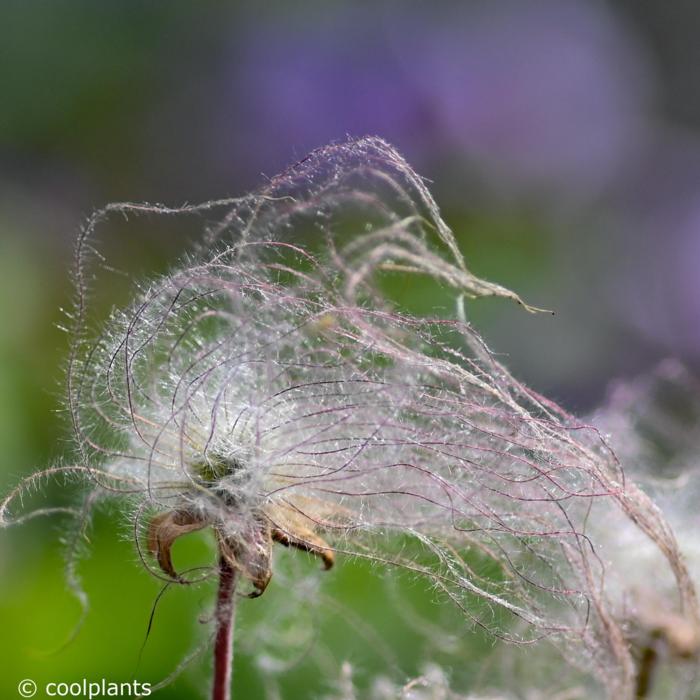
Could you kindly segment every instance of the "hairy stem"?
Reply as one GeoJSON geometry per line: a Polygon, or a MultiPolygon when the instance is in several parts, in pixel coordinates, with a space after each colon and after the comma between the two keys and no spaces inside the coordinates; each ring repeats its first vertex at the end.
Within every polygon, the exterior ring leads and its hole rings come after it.
{"type": "Polygon", "coordinates": [[[658,636],[654,635],[646,646],[642,650],[638,668],[636,692],[636,698],[639,699],[647,698],[650,692],[653,680],[654,673],[658,660],[657,642],[658,636]]]}
{"type": "Polygon", "coordinates": [[[215,615],[216,623],[216,635],[214,649],[214,675],[212,693],[212,700],[231,700],[231,693],[233,658],[233,641],[235,610],[235,593],[237,572],[222,555],[219,564],[219,583],[217,595],[215,615]]]}

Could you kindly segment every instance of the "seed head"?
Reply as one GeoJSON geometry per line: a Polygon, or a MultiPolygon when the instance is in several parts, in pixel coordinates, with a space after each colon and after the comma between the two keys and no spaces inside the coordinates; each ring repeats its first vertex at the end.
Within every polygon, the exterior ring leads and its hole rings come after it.
{"type": "Polygon", "coordinates": [[[272,576],[271,551],[273,542],[314,553],[328,570],[337,559],[361,558],[423,577],[474,624],[512,641],[531,642],[546,637],[571,650],[577,662],[593,672],[616,698],[632,696],[634,663],[605,586],[605,564],[592,537],[591,513],[616,513],[640,527],[665,556],[682,585],[686,572],[664,518],[645,496],[625,481],[617,459],[599,433],[518,382],[495,357],[466,319],[464,299],[495,295],[523,303],[513,292],[472,275],[424,183],[390,145],[372,137],[319,149],[248,197],[177,209],[117,203],[94,215],[78,240],[76,273],[78,296],[69,373],[69,404],[82,463],[73,470],[88,475],[88,505],[109,496],[131,503],[137,543],[154,575],[183,584],[194,579],[173,564],[170,547],[177,538],[202,527],[214,530],[220,553],[248,582],[250,595],[261,595],[272,576]],[[131,304],[112,313],[97,336],[88,331],[86,305],[91,236],[99,223],[112,214],[208,218],[202,243],[165,276],[135,285],[131,304]],[[384,290],[399,277],[404,285],[422,277],[437,283],[454,297],[455,311],[447,317],[422,319],[401,311],[384,290]],[[491,561],[497,573],[484,573],[483,561],[491,561]]]}
{"type": "Polygon", "coordinates": [[[663,552],[627,520],[608,521],[597,536],[603,547],[619,563],[609,579],[610,595],[629,631],[628,635],[642,667],[646,664],[645,684],[668,697],[688,697],[698,688],[697,663],[700,656],[700,619],[696,597],[700,578],[700,547],[696,538],[700,521],[696,506],[700,484],[700,458],[696,449],[700,441],[700,382],[677,361],[666,360],[648,374],[631,381],[617,382],[612,389],[607,403],[594,414],[593,420],[610,435],[617,452],[628,467],[628,472],[653,499],[671,527],[683,562],[681,596],[677,591],[677,582],[663,563],[663,552]]]}

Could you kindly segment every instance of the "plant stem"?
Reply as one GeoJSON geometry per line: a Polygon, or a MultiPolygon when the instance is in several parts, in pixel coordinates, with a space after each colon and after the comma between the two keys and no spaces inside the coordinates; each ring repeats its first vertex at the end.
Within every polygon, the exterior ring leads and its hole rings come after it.
{"type": "Polygon", "coordinates": [[[233,658],[233,641],[235,610],[235,593],[237,572],[222,555],[219,564],[219,583],[217,595],[215,615],[216,623],[216,635],[214,649],[214,675],[212,693],[212,700],[231,700],[231,693],[233,658]]]}
{"type": "Polygon", "coordinates": [[[638,668],[636,692],[636,698],[639,699],[647,698],[651,689],[653,677],[658,658],[658,653],[656,647],[655,640],[653,636],[648,645],[643,648],[638,668]]]}

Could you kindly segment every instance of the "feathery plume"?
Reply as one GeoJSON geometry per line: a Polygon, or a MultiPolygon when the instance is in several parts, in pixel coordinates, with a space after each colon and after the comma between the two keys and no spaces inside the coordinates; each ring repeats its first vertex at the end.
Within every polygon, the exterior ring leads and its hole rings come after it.
{"type": "MultiPolygon", "coordinates": [[[[81,475],[89,487],[80,518],[107,497],[129,504],[137,547],[153,575],[171,583],[191,584],[217,574],[228,629],[216,628],[215,654],[230,655],[233,589],[258,597],[271,581],[273,544],[310,552],[328,570],[339,560],[363,559],[423,577],[471,623],[512,642],[531,643],[546,637],[565,648],[617,698],[633,697],[636,673],[634,659],[606,589],[606,566],[592,537],[592,513],[615,514],[639,527],[666,559],[680,593],[680,609],[697,618],[695,595],[670,528],[646,495],[625,480],[618,461],[599,433],[514,379],[466,320],[465,299],[496,295],[526,306],[515,293],[473,275],[424,183],[393,148],[377,138],[368,138],[320,148],[249,196],[174,209],[146,204],[114,204],[95,214],[80,235],[76,251],[77,303],[68,376],[68,400],[81,462],[31,477],[10,494],[0,508],[3,523],[12,522],[11,507],[27,487],[59,472],[81,475]],[[132,304],[113,312],[96,337],[88,328],[87,297],[91,261],[99,258],[90,241],[97,225],[114,214],[207,218],[202,243],[166,275],[134,286],[132,304]],[[385,291],[392,279],[407,284],[419,275],[433,280],[454,295],[454,317],[422,318],[401,311],[385,291]],[[214,532],[218,558],[205,573],[179,571],[171,559],[172,544],[179,538],[204,527],[214,532]],[[484,574],[485,560],[496,567],[484,574]]],[[[225,673],[217,683],[231,685],[225,673]]]]}

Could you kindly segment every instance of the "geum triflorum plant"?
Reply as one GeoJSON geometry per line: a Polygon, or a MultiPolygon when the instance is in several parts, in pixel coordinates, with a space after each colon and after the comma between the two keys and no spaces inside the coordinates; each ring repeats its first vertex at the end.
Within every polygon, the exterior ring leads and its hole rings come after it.
{"type": "MultiPolygon", "coordinates": [[[[612,443],[627,467],[627,475],[635,479],[653,498],[674,530],[689,573],[696,588],[700,579],[700,514],[697,507],[700,482],[700,381],[678,361],[667,359],[646,375],[631,380],[615,382],[610,392],[607,403],[595,412],[592,421],[611,435],[612,443]]],[[[627,635],[639,660],[638,695],[645,696],[682,698],[699,697],[700,628],[697,616],[687,614],[674,592],[674,579],[663,565],[662,552],[631,523],[619,517],[597,525],[596,538],[620,565],[608,578],[609,595],[618,608],[618,616],[626,621],[627,635]]]]}
{"type": "Polygon", "coordinates": [[[659,547],[676,577],[681,608],[697,618],[696,598],[670,530],[650,500],[625,480],[615,456],[598,433],[516,381],[494,357],[465,318],[465,299],[483,296],[519,297],[471,274],[423,182],[391,147],[375,138],[321,148],[250,196],[179,209],[118,203],[95,214],[77,241],[77,303],[67,394],[82,463],[43,471],[20,484],[2,506],[3,521],[9,524],[11,502],[46,475],[72,473],[84,475],[87,491],[80,518],[104,498],[122,499],[130,505],[138,549],[154,576],[183,585],[202,579],[202,572],[177,571],[171,559],[172,542],[191,531],[211,527],[218,543],[218,559],[204,575],[220,577],[216,617],[214,698],[229,697],[233,593],[261,596],[270,580],[273,542],[313,553],[327,570],[337,560],[365,559],[424,577],[471,622],[517,643],[549,638],[615,698],[631,698],[635,691],[635,661],[605,590],[605,565],[588,531],[593,503],[603,515],[609,509],[632,521],[659,547]],[[208,217],[202,244],[167,275],[135,287],[132,304],[110,316],[96,339],[87,331],[86,292],[93,229],[110,214],[208,217]],[[454,318],[417,318],[397,310],[383,294],[387,276],[406,280],[426,275],[455,294],[454,318]],[[470,566],[469,551],[488,557],[500,567],[498,576],[485,576],[470,566]]]}

